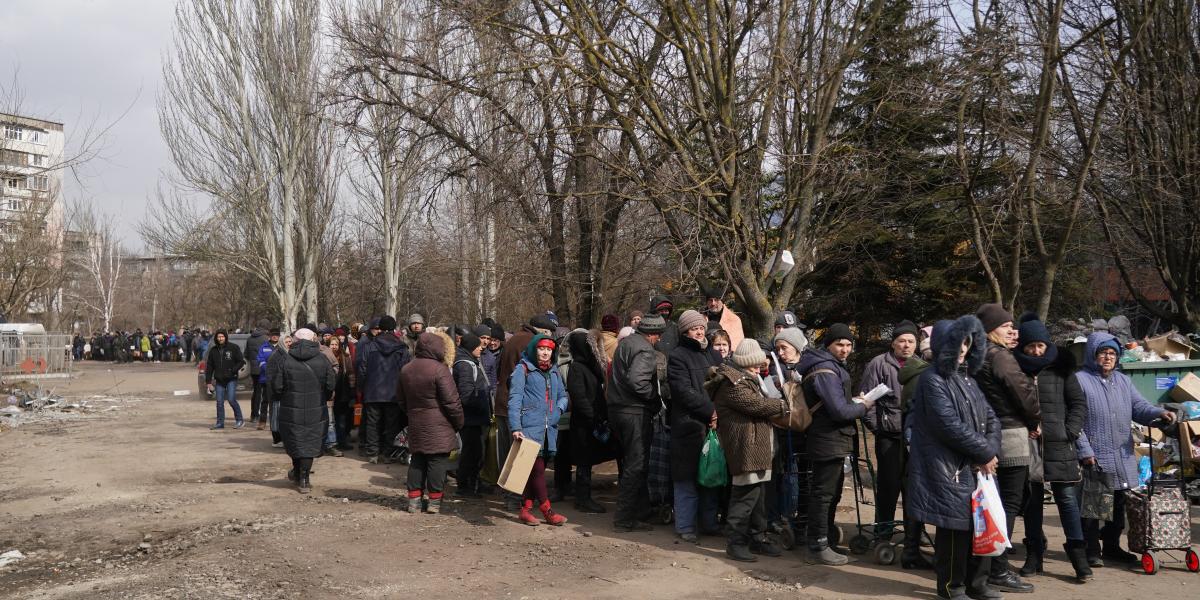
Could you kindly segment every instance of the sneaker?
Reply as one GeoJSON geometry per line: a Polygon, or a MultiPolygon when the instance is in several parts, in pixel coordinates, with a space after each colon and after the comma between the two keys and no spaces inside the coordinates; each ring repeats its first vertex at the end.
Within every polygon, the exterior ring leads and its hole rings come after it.
{"type": "Polygon", "coordinates": [[[223,430],[225,426],[221,425],[214,425],[209,427],[210,430],[223,430]]]}
{"type": "Polygon", "coordinates": [[[429,514],[439,514],[441,505],[441,499],[430,499],[426,507],[425,512],[429,514]]]}
{"type": "Polygon", "coordinates": [[[333,446],[325,448],[323,452],[325,456],[340,457],[344,456],[344,453],[340,450],[333,446]]]}
{"type": "Polygon", "coordinates": [[[264,422],[259,422],[258,424],[257,422],[256,430],[257,430],[261,431],[266,429],[266,423],[264,422]]]}
{"type": "Polygon", "coordinates": [[[284,442],[281,441],[277,442],[273,442],[272,445],[273,448],[281,448],[283,447],[283,443],[284,442]]]}
{"type": "Polygon", "coordinates": [[[380,463],[380,459],[379,455],[369,455],[366,461],[370,464],[378,464],[380,463]]]}
{"type": "Polygon", "coordinates": [[[981,589],[967,589],[966,594],[967,597],[973,600],[1002,600],[1003,596],[999,591],[989,586],[986,586],[981,589]]]}
{"type": "MultiPolygon", "coordinates": [[[[1001,576],[988,576],[987,584],[990,588],[994,588],[1002,592],[1019,593],[1031,593],[1035,590],[1033,585],[1023,581],[1018,575],[1010,571],[1005,571],[1001,576]]],[[[969,589],[967,594],[972,595],[969,589]]]]}
{"type": "Polygon", "coordinates": [[[244,427],[244,421],[236,421],[235,424],[234,428],[236,429],[240,429],[244,427]]]}
{"type": "Polygon", "coordinates": [[[848,564],[848,558],[834,551],[828,547],[815,550],[810,548],[806,557],[806,561],[811,564],[823,564],[833,566],[838,566],[848,564]]]}
{"type": "Polygon", "coordinates": [[[678,537],[681,541],[692,544],[699,544],[699,538],[697,534],[693,532],[679,533],[678,537]]]}

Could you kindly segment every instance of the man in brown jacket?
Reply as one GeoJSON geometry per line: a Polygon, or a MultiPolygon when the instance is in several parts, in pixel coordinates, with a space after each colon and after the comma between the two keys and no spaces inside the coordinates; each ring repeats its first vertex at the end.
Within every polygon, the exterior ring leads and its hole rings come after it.
{"type": "Polygon", "coordinates": [[[766,484],[771,478],[774,436],[769,418],[784,413],[784,401],[765,397],[761,390],[758,369],[768,361],[756,340],[746,338],[731,356],[732,366],[727,364],[720,367],[714,380],[705,386],[711,388],[717,413],[718,433],[733,483],[726,518],[729,534],[727,555],[734,560],[752,562],[757,560],[755,554],[779,557],[782,551],[766,538],[767,525],[765,502],[766,484]]]}
{"type": "Polygon", "coordinates": [[[449,454],[458,448],[456,433],[464,426],[464,413],[450,369],[454,354],[450,339],[445,334],[424,332],[418,338],[414,359],[401,369],[397,391],[397,403],[408,416],[408,438],[411,457],[407,483],[409,503],[408,512],[419,512],[423,493],[428,490],[428,513],[439,513],[449,462],[449,454]]]}
{"type": "MultiPolygon", "coordinates": [[[[497,383],[493,411],[497,426],[497,446],[498,460],[502,465],[506,460],[512,441],[508,420],[509,380],[513,370],[518,365],[527,346],[536,334],[541,333],[551,335],[555,326],[545,314],[539,314],[532,317],[527,324],[522,326],[522,330],[516,333],[504,343],[497,367],[497,383]]],[[[509,509],[514,511],[519,509],[520,495],[506,494],[506,503],[509,509]]]]}

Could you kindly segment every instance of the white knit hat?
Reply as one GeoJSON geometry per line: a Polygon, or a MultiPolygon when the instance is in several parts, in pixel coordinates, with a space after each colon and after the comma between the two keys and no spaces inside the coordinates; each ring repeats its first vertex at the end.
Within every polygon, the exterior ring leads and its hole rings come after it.
{"type": "Polygon", "coordinates": [[[736,365],[743,368],[756,368],[761,366],[767,359],[765,354],[756,340],[749,338],[741,340],[736,350],[732,355],[732,362],[736,365]]]}

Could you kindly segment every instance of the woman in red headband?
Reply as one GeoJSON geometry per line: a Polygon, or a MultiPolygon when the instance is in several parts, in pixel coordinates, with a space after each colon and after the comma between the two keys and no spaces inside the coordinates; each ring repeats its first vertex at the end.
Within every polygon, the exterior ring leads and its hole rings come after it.
{"type": "Polygon", "coordinates": [[[525,439],[541,444],[541,451],[533,466],[527,482],[519,515],[520,522],[533,526],[539,525],[531,510],[536,503],[547,524],[559,526],[566,522],[566,518],[552,511],[545,481],[545,464],[554,458],[558,436],[557,425],[562,413],[568,408],[568,398],[564,383],[557,369],[557,350],[555,342],[543,333],[532,339],[526,348],[521,360],[510,376],[508,414],[514,441],[525,439]]]}

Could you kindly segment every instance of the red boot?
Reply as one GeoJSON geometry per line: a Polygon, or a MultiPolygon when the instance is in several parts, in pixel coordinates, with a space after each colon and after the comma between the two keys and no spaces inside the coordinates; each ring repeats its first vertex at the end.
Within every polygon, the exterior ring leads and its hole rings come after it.
{"type": "Polygon", "coordinates": [[[533,501],[525,499],[519,513],[519,521],[524,524],[532,526],[537,526],[539,523],[532,513],[533,501]]]}
{"type": "Polygon", "coordinates": [[[550,502],[547,500],[541,503],[540,508],[541,511],[547,524],[555,526],[562,526],[567,520],[567,518],[554,512],[551,508],[550,502]]]}

